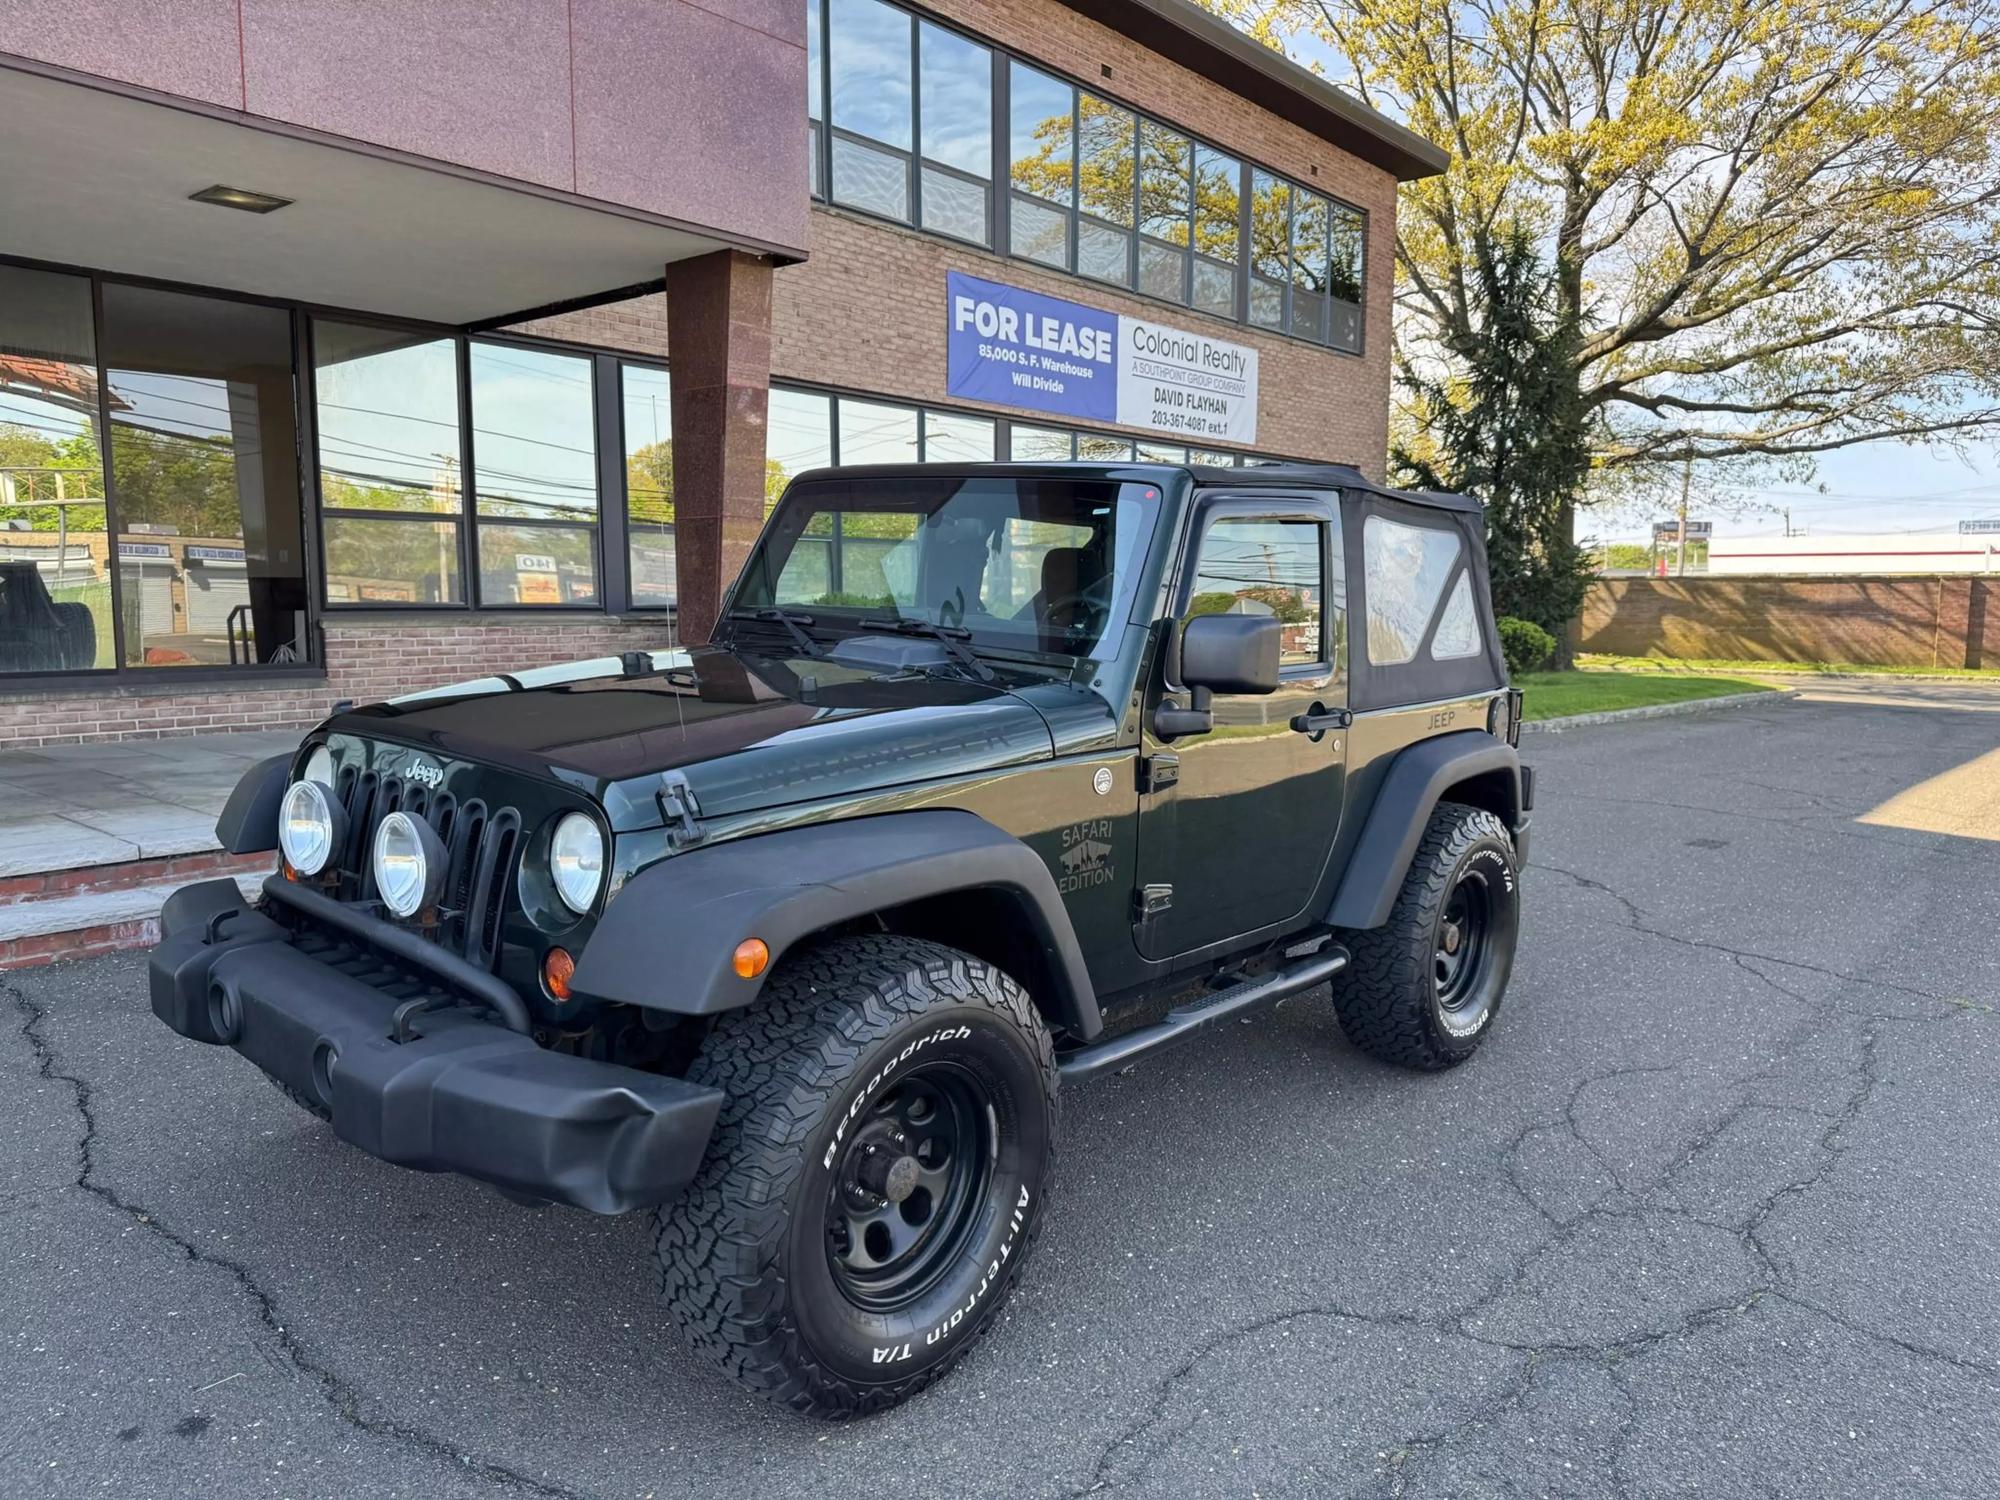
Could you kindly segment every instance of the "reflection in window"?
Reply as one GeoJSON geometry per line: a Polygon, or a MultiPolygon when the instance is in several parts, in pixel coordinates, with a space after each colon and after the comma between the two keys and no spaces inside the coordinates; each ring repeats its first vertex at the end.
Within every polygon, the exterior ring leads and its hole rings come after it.
{"type": "Polygon", "coordinates": [[[992,55],[986,48],[928,22],[919,23],[922,154],[921,212],[923,227],[983,245],[990,243],[992,144],[992,55]]]}
{"type": "Polygon", "coordinates": [[[1363,529],[1364,574],[1368,621],[1368,656],[1376,666],[1403,664],[1414,658],[1460,552],[1460,542],[1455,531],[1407,525],[1378,515],[1368,518],[1363,529]]]}
{"type": "Polygon", "coordinates": [[[1319,526],[1315,523],[1226,517],[1216,521],[1203,536],[1187,617],[1226,613],[1276,616],[1282,627],[1280,659],[1282,664],[1313,663],[1328,659],[1322,647],[1324,594],[1319,526]]]}
{"type": "Polygon", "coordinates": [[[1075,153],[1075,95],[1070,86],[1019,62],[1010,61],[1010,181],[1013,192],[1010,208],[1010,246],[1012,254],[1058,267],[1069,267],[1069,210],[1074,201],[1075,153]]]}
{"type": "Polygon", "coordinates": [[[909,221],[909,154],[912,148],[912,16],[880,0],[832,0],[829,21],[832,145],[831,178],[832,198],[892,218],[909,221]]]}
{"type": "Polygon", "coordinates": [[[98,382],[90,284],[84,279],[0,264],[0,674],[88,670],[116,665],[101,453],[97,434],[98,382]]]}
{"type": "Polygon", "coordinates": [[[766,453],[767,490],[766,507],[767,515],[791,480],[807,470],[831,466],[833,458],[830,398],[818,393],[773,387],[769,395],[766,453]]]}
{"type": "Polygon", "coordinates": [[[1076,270],[1085,275],[1123,285],[1130,285],[1134,214],[1136,117],[1130,112],[1087,92],[1079,95],[1080,148],[1078,158],[1079,215],[1076,270]]]}
{"type": "Polygon", "coordinates": [[[449,604],[460,603],[458,516],[461,511],[459,388],[455,343],[446,337],[320,320],[313,324],[317,438],[328,603],[449,604]]]}
{"type": "Polygon", "coordinates": [[[1099,434],[1082,433],[1076,436],[1076,457],[1081,460],[1104,462],[1131,461],[1134,455],[1134,443],[1128,439],[1099,434]]]}
{"type": "Polygon", "coordinates": [[[1430,652],[1433,659],[1442,661],[1477,656],[1484,650],[1480,627],[1474,604],[1469,572],[1461,571],[1437,626],[1430,652]]]}
{"type": "Polygon", "coordinates": [[[1073,456],[1073,434],[1063,430],[1037,427],[1016,423],[1010,428],[1010,457],[1015,461],[1031,461],[1070,460],[1073,456]]]}
{"type": "Polygon", "coordinates": [[[859,464],[912,463],[919,460],[918,412],[913,408],[874,403],[842,398],[838,404],[840,462],[843,466],[859,464]]]}
{"type": "Polygon", "coordinates": [[[1328,219],[1329,203],[1325,198],[1300,190],[1296,191],[1292,231],[1290,332],[1315,342],[1323,342],[1326,335],[1326,283],[1328,219]]]}
{"type": "Polygon", "coordinates": [[[291,316],[279,308],[109,283],[103,288],[102,358],[106,368],[124,663],[129,666],[215,666],[307,660],[302,524],[294,425],[291,316]]]}
{"type": "Polygon", "coordinates": [[[597,496],[593,380],[589,359],[520,346],[474,343],[470,349],[473,467],[479,534],[480,602],[488,604],[547,605],[594,602],[597,496]],[[493,526],[491,520],[541,524],[493,526]]]}
{"type": "Polygon", "coordinates": [[[1365,249],[1365,217],[1357,210],[1338,203],[1331,205],[1330,230],[1330,342],[1338,349],[1359,353],[1364,345],[1361,308],[1365,249]]]}
{"type": "Polygon", "coordinates": [[[1194,161],[1195,172],[1193,306],[1220,317],[1235,318],[1240,236],[1242,167],[1239,161],[1206,147],[1196,147],[1194,161]]]}
{"type": "Polygon", "coordinates": [[[1259,170],[1252,173],[1250,321],[1260,326],[1283,329],[1285,322],[1285,293],[1290,277],[1290,231],[1291,185],[1259,170]]]}
{"type": "Polygon", "coordinates": [[[631,603],[638,606],[666,606],[676,598],[675,524],[670,379],[664,370],[624,363],[620,369],[625,488],[628,526],[628,556],[631,603]]]}
{"type": "Polygon", "coordinates": [[[1140,441],[1137,446],[1137,455],[1140,461],[1185,464],[1189,461],[1189,453],[1186,448],[1140,441]]]}
{"type": "Polygon", "coordinates": [[[923,417],[923,461],[927,463],[950,462],[990,462],[995,458],[996,440],[996,424],[993,419],[927,410],[923,417]]]}
{"type": "Polygon", "coordinates": [[[1173,302],[1185,302],[1192,205],[1193,146],[1187,137],[1144,118],[1139,125],[1139,290],[1173,302]]]}

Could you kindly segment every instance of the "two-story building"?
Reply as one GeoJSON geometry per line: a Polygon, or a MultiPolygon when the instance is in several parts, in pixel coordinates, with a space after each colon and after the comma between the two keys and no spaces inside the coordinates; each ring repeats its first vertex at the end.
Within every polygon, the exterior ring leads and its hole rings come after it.
{"type": "Polygon", "coordinates": [[[0,745],[309,723],[340,698],[371,698],[474,675],[706,635],[722,591],[786,477],[823,463],[1133,456],[1238,464],[1274,456],[1384,465],[1396,184],[1443,168],[1437,148],[1183,0],[437,0],[418,8],[379,0],[82,0],[62,6],[0,2],[0,745]]]}

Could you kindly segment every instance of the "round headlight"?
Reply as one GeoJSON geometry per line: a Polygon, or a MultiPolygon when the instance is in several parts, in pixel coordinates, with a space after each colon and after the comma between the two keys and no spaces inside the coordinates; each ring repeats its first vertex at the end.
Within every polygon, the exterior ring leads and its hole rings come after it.
{"type": "Polygon", "coordinates": [[[586,913],[595,901],[603,881],[604,839],[595,821],[582,813],[569,813],[557,824],[552,838],[550,856],[551,873],[559,896],[570,909],[579,914],[586,913]]]}
{"type": "Polygon", "coordinates": [[[314,780],[303,780],[293,783],[282,800],[279,821],[279,843],[285,858],[296,871],[309,876],[318,874],[326,868],[340,844],[345,830],[344,812],[325,783],[314,780]]]}
{"type": "Polygon", "coordinates": [[[335,783],[334,761],[327,746],[319,745],[314,748],[308,758],[301,779],[318,782],[331,788],[335,783]]]}
{"type": "Polygon", "coordinates": [[[377,828],[370,860],[377,894],[392,913],[405,919],[437,903],[445,874],[446,856],[440,838],[428,824],[399,811],[388,814],[377,828]]]}

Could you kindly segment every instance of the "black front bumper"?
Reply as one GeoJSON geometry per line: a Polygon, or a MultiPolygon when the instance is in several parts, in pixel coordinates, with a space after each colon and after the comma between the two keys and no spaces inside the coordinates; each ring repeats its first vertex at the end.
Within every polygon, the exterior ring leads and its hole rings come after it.
{"type": "Polygon", "coordinates": [[[408,1041],[390,1037],[401,996],[390,995],[302,950],[296,929],[246,905],[232,880],[190,886],[168,899],[150,964],[151,1003],[157,1016],[186,1038],[233,1048],[282,1082],[330,1110],[335,1133],[374,1156],[415,1170],[459,1172],[519,1197],[565,1202],[601,1213],[616,1213],[665,1201],[683,1189],[700,1165],[723,1095],[682,1080],[548,1050],[467,1005],[423,1010],[408,1041]]]}

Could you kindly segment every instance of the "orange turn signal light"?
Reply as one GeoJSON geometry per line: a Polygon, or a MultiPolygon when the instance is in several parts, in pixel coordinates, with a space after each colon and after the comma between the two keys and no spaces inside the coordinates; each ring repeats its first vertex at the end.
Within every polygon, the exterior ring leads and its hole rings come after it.
{"type": "Polygon", "coordinates": [[[571,994],[570,983],[575,967],[575,959],[564,949],[557,947],[549,950],[543,963],[543,978],[549,993],[559,1001],[568,1000],[571,994]]]}
{"type": "Polygon", "coordinates": [[[733,953],[733,969],[738,976],[747,979],[756,978],[764,972],[770,962],[770,953],[768,947],[761,939],[749,938],[738,944],[733,953]]]}

